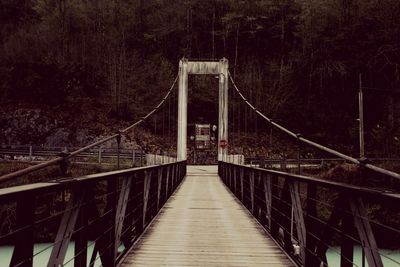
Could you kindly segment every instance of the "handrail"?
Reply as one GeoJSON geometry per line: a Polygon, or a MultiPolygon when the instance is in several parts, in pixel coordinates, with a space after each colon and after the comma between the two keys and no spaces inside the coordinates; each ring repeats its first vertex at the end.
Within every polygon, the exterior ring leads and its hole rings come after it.
{"type": "Polygon", "coordinates": [[[20,170],[1,176],[0,177],[0,183],[7,181],[38,170],[63,162],[68,159],[77,155],[89,149],[102,144],[116,138],[121,137],[122,134],[125,133],[143,122],[163,105],[166,100],[170,95],[178,79],[179,75],[177,75],[172,85],[167,93],[159,104],[151,111],[145,116],[128,127],[119,131],[115,134],[105,138],[93,143],[69,153],[64,154],[64,155],[48,161],[43,163],[37,164],[38,165],[28,167],[24,169],[20,170]]]}
{"type": "Polygon", "coordinates": [[[371,196],[379,196],[396,200],[400,200],[400,193],[392,193],[386,190],[378,190],[362,186],[353,185],[345,183],[332,181],[305,175],[295,174],[287,172],[270,169],[246,166],[238,164],[225,162],[223,163],[230,165],[240,166],[250,171],[253,170],[267,174],[293,179],[294,181],[301,182],[311,183],[315,185],[323,186],[328,188],[332,188],[344,192],[353,193],[355,192],[365,194],[371,196]]]}
{"type": "Polygon", "coordinates": [[[320,144],[303,137],[300,133],[295,133],[281,125],[275,122],[270,118],[265,115],[261,112],[248,101],[241,92],[235,83],[229,71],[228,73],[231,81],[236,91],[245,103],[255,112],[273,126],[278,129],[290,136],[300,141],[313,147],[326,152],[333,155],[341,158],[347,161],[366,168],[376,172],[382,174],[389,176],[398,180],[400,180],[400,174],[377,166],[369,163],[364,159],[357,159],[333,149],[320,144]]]}
{"type": "Polygon", "coordinates": [[[370,267],[383,267],[386,261],[400,265],[400,262],[389,254],[382,252],[383,248],[398,247],[400,232],[397,215],[399,211],[400,199],[400,194],[366,188],[287,172],[256,168],[220,161],[218,171],[223,182],[279,245],[301,266],[311,267],[328,266],[327,255],[328,248],[337,254],[341,267],[347,267],[354,266],[354,247],[359,245],[363,250],[363,256],[370,267]]]}
{"type": "MultiPolygon", "coordinates": [[[[39,254],[51,251],[47,266],[60,266],[66,263],[72,262],[74,266],[86,266],[87,259],[90,258],[90,266],[97,266],[99,260],[102,266],[116,266],[133,246],[153,220],[157,214],[182,181],[186,174],[186,161],[135,168],[83,176],[77,178],[24,185],[0,189],[0,212],[4,215],[6,210],[14,214],[6,213],[7,220],[3,220],[0,229],[0,246],[5,246],[13,245],[12,256],[9,266],[30,266],[39,254]],[[47,243],[46,248],[39,251],[33,249],[37,243],[47,243]],[[70,256],[67,251],[73,239],[75,243],[74,253],[70,256]],[[91,257],[87,254],[91,251],[91,257]],[[88,249],[92,245],[92,250],[88,249]]],[[[9,264],[3,260],[1,264],[9,264]]]]}

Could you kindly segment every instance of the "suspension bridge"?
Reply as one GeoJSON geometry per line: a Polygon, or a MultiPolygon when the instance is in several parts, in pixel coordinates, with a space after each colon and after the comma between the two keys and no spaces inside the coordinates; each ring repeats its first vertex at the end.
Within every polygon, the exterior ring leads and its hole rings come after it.
{"type": "Polygon", "coordinates": [[[179,72],[172,85],[159,104],[140,120],[108,137],[71,152],[65,151],[52,159],[0,177],[2,183],[13,181],[28,174],[57,165],[66,170],[71,159],[109,142],[116,142],[115,156],[119,167],[123,136],[158,112],[162,112],[178,83],[177,116],[177,144],[174,159],[160,162],[153,161],[149,165],[73,178],[46,181],[0,189],[0,256],[0,266],[106,266],[313,266],[400,266],[399,246],[400,232],[400,194],[389,187],[381,189],[321,179],[285,168],[268,168],[269,164],[250,165],[235,161],[228,149],[229,91],[235,92],[238,99],[267,124],[300,145],[306,145],[328,154],[338,160],[348,162],[358,169],[361,176],[378,177],[387,184],[396,183],[400,180],[400,174],[379,167],[364,159],[355,158],[308,139],[288,129],[266,116],[245,97],[230,74],[228,60],[193,60],[181,59],[179,72]],[[188,75],[214,75],[219,79],[218,138],[218,166],[187,166],[188,75]],[[231,83],[233,90],[228,90],[231,83]]]}

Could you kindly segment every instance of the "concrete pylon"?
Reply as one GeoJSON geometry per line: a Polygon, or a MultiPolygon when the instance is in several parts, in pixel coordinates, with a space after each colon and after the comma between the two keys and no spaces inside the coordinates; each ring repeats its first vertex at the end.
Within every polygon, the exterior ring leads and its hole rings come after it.
{"type": "Polygon", "coordinates": [[[219,114],[218,125],[219,123],[218,132],[218,160],[221,161],[228,155],[228,148],[220,146],[222,139],[226,144],[228,141],[228,66],[229,68],[228,60],[224,58],[218,61],[203,61],[193,60],[193,61],[183,58],[179,64],[179,81],[178,104],[178,126],[177,149],[177,160],[187,160],[187,115],[188,93],[188,75],[218,75],[219,81],[219,114]]]}
{"type": "Polygon", "coordinates": [[[187,114],[188,92],[188,73],[187,69],[188,65],[188,61],[184,58],[179,62],[179,80],[178,103],[178,128],[177,135],[178,133],[177,146],[177,158],[179,161],[187,159],[187,114]]]}

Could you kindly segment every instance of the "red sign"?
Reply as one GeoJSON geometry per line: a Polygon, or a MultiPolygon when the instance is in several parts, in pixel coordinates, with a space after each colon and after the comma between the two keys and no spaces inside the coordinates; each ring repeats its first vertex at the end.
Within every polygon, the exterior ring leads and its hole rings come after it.
{"type": "Polygon", "coordinates": [[[227,140],[220,140],[219,144],[220,142],[219,146],[220,145],[221,148],[226,148],[228,144],[227,140]]]}

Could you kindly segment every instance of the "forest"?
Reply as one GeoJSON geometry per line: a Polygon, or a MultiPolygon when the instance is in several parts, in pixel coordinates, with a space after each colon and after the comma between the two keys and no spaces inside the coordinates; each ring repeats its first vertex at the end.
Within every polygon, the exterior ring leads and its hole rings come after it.
{"type": "MultiPolygon", "coordinates": [[[[358,92],[361,84],[364,94],[366,148],[369,156],[394,157],[400,154],[399,107],[400,77],[400,0],[150,0],[0,0],[0,127],[2,140],[11,130],[5,131],[10,125],[11,118],[5,115],[19,109],[46,109],[82,119],[89,109],[97,113],[87,122],[92,124],[107,120],[126,124],[144,115],[161,100],[177,73],[179,60],[184,57],[191,59],[229,59],[231,75],[248,99],[265,114],[293,130],[322,143],[354,155],[358,154],[358,92]]],[[[230,110],[232,128],[245,133],[268,132],[267,127],[251,113],[234,96],[230,110]]],[[[209,88],[218,86],[214,78],[195,77],[190,81],[195,117],[200,114],[201,104],[216,103],[216,92],[211,94],[209,88]]],[[[86,127],[84,121],[76,124],[72,127],[86,127]]],[[[24,142],[35,142],[28,138],[24,142]]]]}

